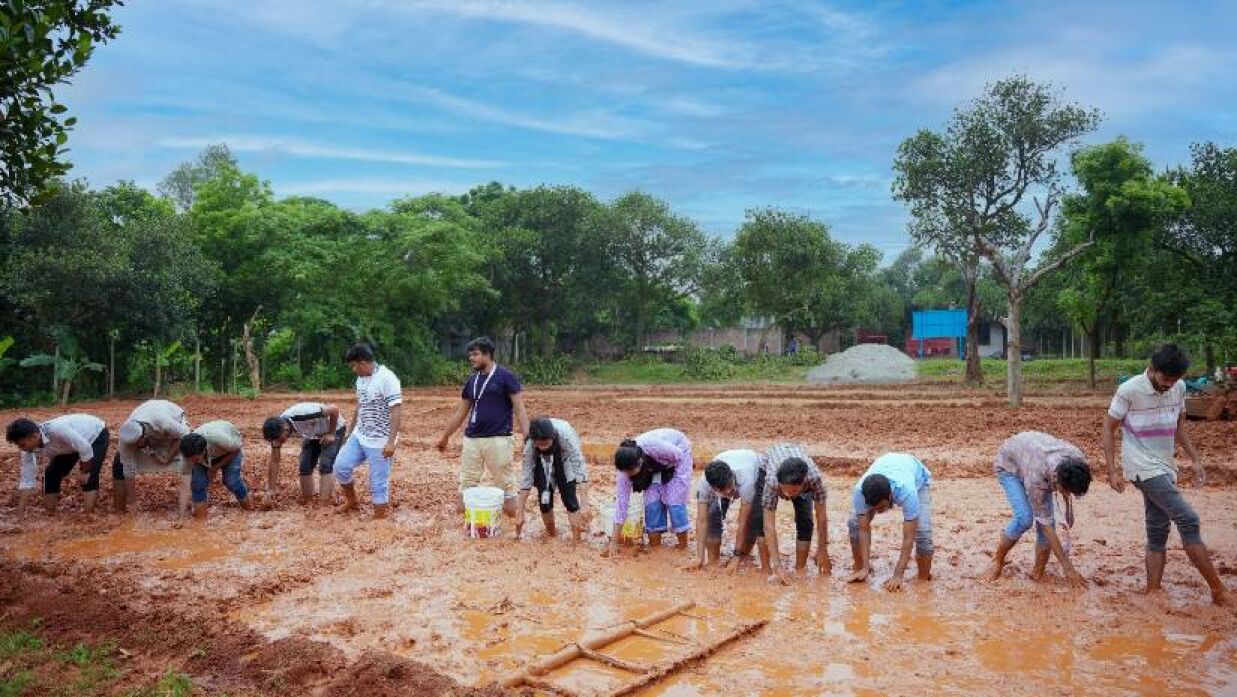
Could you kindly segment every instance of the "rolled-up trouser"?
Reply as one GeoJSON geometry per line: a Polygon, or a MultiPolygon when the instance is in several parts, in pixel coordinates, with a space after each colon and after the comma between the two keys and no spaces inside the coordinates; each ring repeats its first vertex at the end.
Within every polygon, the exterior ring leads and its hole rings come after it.
{"type": "Polygon", "coordinates": [[[464,437],[462,446],[459,488],[461,493],[466,489],[480,485],[484,474],[488,472],[492,481],[492,486],[503,489],[505,499],[516,498],[516,485],[513,464],[514,436],[495,436],[477,438],[464,437]]]}
{"type": "MultiPolygon", "coordinates": [[[[814,504],[811,494],[804,492],[790,500],[794,510],[794,519],[796,530],[796,539],[800,542],[811,542],[814,531],[813,508],[814,504]]],[[[758,472],[753,500],[758,509],[752,512],[750,530],[755,538],[764,538],[764,526],[763,511],[759,505],[763,498],[763,491],[765,484],[765,471],[762,469],[758,472]]]]}
{"type": "MultiPolygon", "coordinates": [[[[75,452],[53,457],[45,470],[44,477],[44,494],[59,494],[61,490],[61,485],[64,478],[72,473],[73,467],[79,463],[79,454],[75,452]]],[[[98,491],[101,470],[109,445],[109,431],[105,427],[92,443],[92,457],[89,464],[88,477],[82,488],[83,492],[98,491]]]]}
{"type": "Polygon", "coordinates": [[[1132,483],[1143,493],[1148,552],[1165,552],[1172,524],[1175,523],[1184,546],[1202,545],[1200,517],[1189,504],[1170,476],[1165,474],[1132,483]]]}
{"type": "MultiPolygon", "coordinates": [[[[914,551],[916,556],[931,556],[934,551],[932,532],[931,499],[929,486],[925,485],[918,490],[917,494],[920,506],[914,541],[914,551]]],[[[859,541],[859,526],[857,513],[853,511],[847,523],[849,537],[852,549],[857,548],[859,541]]]]}
{"type": "MultiPolygon", "coordinates": [[[[238,452],[231,462],[219,468],[224,485],[240,502],[248,498],[248,489],[242,477],[243,459],[243,452],[238,452]]],[[[207,503],[210,480],[216,468],[208,467],[204,464],[194,465],[191,474],[191,490],[193,504],[207,503]]]]}
{"type": "Polygon", "coordinates": [[[331,474],[346,433],[346,428],[341,426],[335,433],[335,438],[330,445],[323,447],[319,439],[308,439],[303,441],[299,459],[298,472],[300,476],[308,476],[312,474],[316,464],[320,475],[331,474]]]}
{"type": "Polygon", "coordinates": [[[349,485],[353,483],[353,475],[355,468],[363,462],[369,462],[369,484],[372,503],[382,505],[388,503],[391,459],[384,456],[382,447],[374,448],[362,446],[354,433],[341,448],[334,462],[334,474],[340,485],[349,485]]]}
{"type": "MultiPolygon", "coordinates": [[[[1005,538],[1015,542],[1034,525],[1036,532],[1036,545],[1040,548],[1048,548],[1048,543],[1041,524],[1036,522],[1028,493],[1021,478],[1015,474],[1007,472],[998,472],[997,476],[1012,509],[1013,515],[1003,532],[1005,538]]],[[[1045,492],[1044,504],[1049,511],[1055,511],[1051,490],[1045,492]]]]}

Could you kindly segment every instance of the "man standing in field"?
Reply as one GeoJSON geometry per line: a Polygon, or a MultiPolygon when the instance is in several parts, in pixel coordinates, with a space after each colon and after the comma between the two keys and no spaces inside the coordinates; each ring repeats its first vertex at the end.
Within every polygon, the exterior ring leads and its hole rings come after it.
{"type": "Polygon", "coordinates": [[[36,488],[38,462],[42,458],[48,462],[43,476],[44,508],[49,515],[54,515],[58,509],[62,480],[73,472],[74,466],[80,464],[83,476],[82,484],[84,512],[92,514],[96,506],[101,468],[108,448],[109,434],[105,424],[100,418],[87,414],[69,414],[39,424],[27,418],[17,418],[7,426],[6,439],[22,450],[19,487],[19,510],[24,510],[36,488]]]}
{"type": "Polygon", "coordinates": [[[136,493],[134,477],[139,473],[160,472],[180,475],[180,485],[178,489],[178,510],[181,515],[188,514],[190,499],[190,474],[183,466],[179,451],[180,439],[190,431],[183,409],[170,401],[153,399],[139,405],[119,429],[117,453],[113,463],[113,494],[115,511],[126,512],[129,500],[135,499],[136,493]]]}
{"type": "Polygon", "coordinates": [[[488,337],[473,339],[467,346],[468,358],[475,373],[465,382],[456,411],[436,445],[439,452],[445,452],[452,435],[467,421],[461,454],[459,511],[464,511],[463,490],[480,485],[484,474],[488,473],[494,486],[504,490],[503,512],[506,516],[515,519],[517,514],[516,488],[512,459],[514,451],[513,425],[525,437],[528,432],[528,419],[522,397],[522,385],[515,373],[497,364],[494,359],[495,345],[488,337]]]}
{"type": "Polygon", "coordinates": [[[854,570],[848,581],[861,583],[871,575],[871,526],[875,515],[889,510],[895,505],[901,508],[903,515],[902,538],[900,553],[892,575],[884,584],[885,590],[899,591],[914,546],[918,578],[923,581],[931,580],[933,550],[930,489],[931,474],[919,459],[907,453],[887,453],[877,458],[857,483],[852,494],[853,512],[847,524],[854,563],[854,570]]]}
{"type": "Polygon", "coordinates": [[[228,421],[216,420],[201,425],[194,431],[181,438],[179,449],[187,467],[191,468],[191,487],[194,517],[201,520],[206,517],[209,485],[215,471],[220,471],[224,485],[236,498],[241,508],[249,511],[252,507],[242,473],[243,463],[243,441],[239,430],[228,421]]]}
{"type": "Polygon", "coordinates": [[[761,465],[765,472],[765,483],[761,498],[763,513],[763,524],[768,552],[771,558],[766,566],[777,580],[784,584],[789,583],[789,578],[781,563],[776,524],[776,511],[779,500],[783,498],[790,499],[794,506],[797,533],[795,567],[797,572],[805,569],[811,546],[812,532],[812,519],[809,506],[814,513],[817,532],[816,563],[821,576],[828,576],[833,569],[828,552],[828,536],[826,506],[826,485],[823,476],[801,444],[779,443],[770,447],[762,457],[761,465]]]}
{"type": "Polygon", "coordinates": [[[347,423],[336,406],[314,402],[303,402],[291,406],[280,415],[267,418],[262,427],[263,436],[270,446],[270,456],[268,464],[268,496],[272,501],[277,486],[282,445],[294,434],[302,440],[299,462],[300,503],[304,505],[314,501],[315,491],[313,472],[316,466],[318,470],[318,501],[329,504],[333,500],[334,483],[333,468],[339,450],[344,441],[347,423]]]}
{"type": "Polygon", "coordinates": [[[1201,537],[1199,517],[1177,487],[1176,447],[1179,443],[1193,461],[1193,486],[1201,488],[1205,483],[1204,463],[1187,432],[1184,405],[1185,386],[1181,380],[1190,366],[1187,355],[1175,344],[1165,344],[1155,351],[1146,372],[1123,383],[1116,392],[1106,417],[1102,437],[1106,467],[1110,486],[1118,492],[1124,492],[1126,480],[1132,483],[1143,495],[1147,540],[1145,561],[1148,593],[1159,592],[1166,561],[1166,545],[1172,524],[1176,524],[1185,552],[1209,586],[1215,605],[1230,604],[1231,597],[1216,571],[1201,537]],[[1115,432],[1122,430],[1121,473],[1115,469],[1115,432]]]}
{"type": "Polygon", "coordinates": [[[334,473],[345,499],[342,512],[351,512],[359,510],[353,475],[354,469],[363,462],[369,462],[369,483],[374,519],[386,518],[389,495],[390,472],[402,418],[402,394],[400,381],[390,369],[376,363],[372,349],[367,344],[356,344],[346,353],[345,360],[356,375],[357,405],[353,421],[353,429],[340,450],[334,464],[334,473]]]}

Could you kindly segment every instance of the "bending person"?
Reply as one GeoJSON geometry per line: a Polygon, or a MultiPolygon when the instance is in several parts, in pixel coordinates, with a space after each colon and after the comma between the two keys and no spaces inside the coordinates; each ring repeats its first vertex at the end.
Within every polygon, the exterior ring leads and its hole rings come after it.
{"type": "Polygon", "coordinates": [[[582,451],[580,439],[572,425],[563,419],[541,417],[530,422],[528,439],[524,447],[522,472],[515,524],[517,539],[520,535],[525,521],[525,505],[530,492],[535,486],[538,493],[538,505],[547,534],[552,537],[557,534],[553,511],[555,491],[567,511],[574,541],[581,541],[591,514],[587,496],[588,488],[587,464],[582,451]]]}
{"type": "Polygon", "coordinates": [[[669,428],[660,428],[643,433],[632,440],[625,440],[615,452],[616,480],[616,500],[611,541],[607,551],[611,554],[617,552],[622,527],[626,520],[632,492],[643,492],[646,530],[651,547],[660,547],[663,533],[672,530],[678,538],[677,548],[686,548],[690,523],[686,505],[690,490],[693,465],[690,441],[679,431],[669,428]]]}
{"type": "Polygon", "coordinates": [[[37,485],[38,460],[43,459],[48,462],[43,476],[44,508],[49,515],[55,514],[58,508],[63,479],[71,474],[75,466],[80,463],[82,474],[83,507],[86,514],[93,513],[97,502],[100,473],[108,449],[109,433],[103,420],[88,414],[69,414],[39,424],[27,418],[17,418],[7,426],[6,439],[22,450],[19,486],[19,508],[24,510],[37,485]]]}
{"type": "Polygon", "coordinates": [[[762,468],[765,472],[765,483],[761,496],[761,504],[768,559],[762,553],[762,564],[781,584],[789,583],[789,578],[781,563],[776,524],[776,511],[779,499],[790,499],[795,510],[796,537],[795,571],[799,572],[805,569],[811,546],[814,513],[817,532],[817,549],[815,558],[820,575],[827,576],[833,570],[828,552],[828,537],[826,505],[827,492],[825,480],[806,450],[800,444],[780,443],[772,446],[762,455],[762,468]]]}
{"type": "Polygon", "coordinates": [[[280,415],[267,418],[262,427],[263,436],[270,446],[267,492],[272,502],[276,491],[282,446],[294,434],[302,440],[298,469],[300,489],[300,503],[304,505],[314,501],[315,490],[313,473],[316,465],[318,472],[318,501],[328,504],[332,503],[335,480],[333,473],[334,463],[347,431],[347,421],[336,406],[313,402],[305,402],[292,405],[280,415]]]}
{"type": "Polygon", "coordinates": [[[701,568],[719,562],[724,522],[729,509],[735,500],[740,501],[733,555],[739,564],[750,554],[753,544],[759,540],[762,545],[762,557],[767,558],[767,551],[763,550],[763,516],[758,512],[754,514],[759,496],[764,484],[764,471],[760,466],[760,454],[751,449],[733,449],[718,454],[707,466],[696,487],[696,502],[697,556],[687,568],[701,568]]]}
{"type": "Polygon", "coordinates": [[[153,399],[139,405],[119,429],[117,452],[112,467],[114,508],[119,512],[126,512],[129,501],[135,499],[136,493],[134,477],[139,473],[162,472],[176,473],[180,478],[178,493],[178,511],[182,516],[188,513],[190,501],[190,475],[180,459],[180,439],[190,431],[183,409],[170,401],[153,399]]]}
{"type": "Polygon", "coordinates": [[[857,483],[852,494],[853,512],[847,524],[855,569],[847,581],[858,582],[866,580],[871,573],[871,526],[875,516],[889,510],[896,505],[903,511],[902,539],[899,557],[891,577],[884,584],[885,590],[899,591],[914,546],[919,580],[930,581],[933,555],[930,485],[931,473],[916,456],[903,453],[887,453],[877,458],[857,483]]]}
{"type": "Polygon", "coordinates": [[[201,425],[194,431],[182,437],[179,448],[187,467],[191,467],[191,489],[193,504],[193,516],[200,519],[206,518],[209,484],[216,471],[220,471],[223,484],[235,497],[242,509],[251,510],[248,488],[243,479],[243,442],[240,432],[232,423],[222,420],[216,420],[201,425]]]}

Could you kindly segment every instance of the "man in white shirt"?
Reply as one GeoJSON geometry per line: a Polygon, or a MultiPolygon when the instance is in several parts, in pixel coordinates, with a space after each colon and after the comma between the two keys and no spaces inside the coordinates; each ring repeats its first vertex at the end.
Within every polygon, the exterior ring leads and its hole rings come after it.
{"type": "Polygon", "coordinates": [[[388,504],[390,471],[397,443],[402,415],[402,395],[400,381],[390,369],[376,363],[372,349],[367,344],[356,344],[346,353],[345,360],[356,375],[357,406],[352,423],[352,430],[335,460],[334,473],[345,499],[342,512],[350,512],[360,510],[353,479],[354,469],[363,462],[369,462],[369,486],[375,519],[386,518],[388,504]]]}
{"type": "Polygon", "coordinates": [[[97,501],[100,472],[108,448],[109,434],[105,424],[101,419],[89,414],[71,414],[52,419],[40,424],[26,418],[19,418],[10,423],[6,432],[6,439],[22,450],[19,487],[19,508],[24,511],[36,487],[38,462],[41,458],[48,462],[44,475],[44,507],[49,515],[54,515],[58,508],[62,480],[72,472],[75,465],[80,464],[84,477],[82,483],[84,509],[87,514],[93,513],[97,501]]]}
{"type": "Polygon", "coordinates": [[[696,485],[697,517],[696,523],[697,541],[697,557],[688,565],[689,569],[706,567],[719,561],[725,517],[733,501],[738,500],[740,504],[733,556],[741,563],[746,559],[757,540],[763,543],[763,514],[758,510],[757,497],[764,484],[760,454],[751,449],[735,449],[718,453],[706,467],[704,474],[696,485]]]}

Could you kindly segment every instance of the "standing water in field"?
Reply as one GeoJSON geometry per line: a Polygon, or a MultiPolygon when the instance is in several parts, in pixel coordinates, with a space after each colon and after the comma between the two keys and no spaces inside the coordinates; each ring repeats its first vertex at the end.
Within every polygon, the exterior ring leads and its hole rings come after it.
{"type": "Polygon", "coordinates": [[[807,382],[817,384],[884,384],[911,381],[917,377],[917,368],[914,360],[896,348],[882,344],[859,344],[839,353],[828,356],[825,363],[812,369],[807,376],[807,382]]]}

